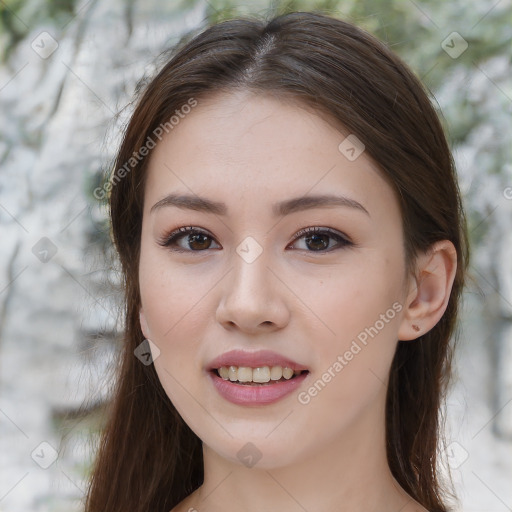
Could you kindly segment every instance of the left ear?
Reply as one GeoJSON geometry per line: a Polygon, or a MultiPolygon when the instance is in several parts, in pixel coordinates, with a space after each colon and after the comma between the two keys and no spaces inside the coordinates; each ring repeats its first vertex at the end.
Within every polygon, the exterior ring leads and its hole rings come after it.
{"type": "Polygon", "coordinates": [[[404,314],[399,328],[398,335],[398,340],[414,340],[433,328],[441,318],[447,307],[457,267],[457,253],[453,243],[447,240],[442,240],[433,244],[427,252],[418,256],[416,262],[416,274],[410,285],[406,302],[404,306],[404,314]]]}

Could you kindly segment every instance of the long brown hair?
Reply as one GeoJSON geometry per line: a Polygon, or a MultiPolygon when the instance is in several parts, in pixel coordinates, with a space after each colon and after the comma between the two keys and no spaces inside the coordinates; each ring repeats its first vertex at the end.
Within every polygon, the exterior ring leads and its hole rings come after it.
{"type": "Polygon", "coordinates": [[[453,160],[443,130],[425,89],[406,65],[380,41],[352,24],[319,12],[290,12],[265,20],[248,16],[225,21],[204,29],[175,47],[160,72],[144,87],[124,135],[114,167],[103,187],[109,194],[110,217],[114,244],[120,257],[125,293],[125,331],[116,386],[91,477],[86,503],[86,512],[167,512],[204,482],[201,441],[184,422],[162,388],[153,365],[143,365],[134,355],[134,350],[144,339],[139,322],[140,299],[138,273],[145,176],[149,157],[131,160],[182,106],[216,92],[240,88],[268,95],[309,107],[357,136],[365,145],[367,154],[376,162],[396,192],[402,212],[406,261],[412,270],[415,256],[443,238],[452,241],[458,253],[458,266],[447,310],[437,325],[414,342],[399,341],[390,372],[386,409],[387,458],[391,471],[401,486],[430,512],[448,511],[443,485],[438,476],[438,449],[442,433],[441,410],[450,372],[453,337],[468,258],[466,225],[453,160]]]}

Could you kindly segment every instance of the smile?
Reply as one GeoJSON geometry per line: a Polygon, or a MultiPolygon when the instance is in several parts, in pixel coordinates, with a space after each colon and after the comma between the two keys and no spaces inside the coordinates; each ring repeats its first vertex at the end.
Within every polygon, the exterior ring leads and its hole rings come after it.
{"type": "Polygon", "coordinates": [[[226,400],[236,405],[251,406],[258,406],[271,404],[286,397],[298,389],[309,374],[309,370],[294,371],[289,368],[276,367],[261,367],[255,368],[230,366],[212,370],[208,372],[210,380],[218,393],[226,400]],[[271,379],[272,372],[275,378],[281,373],[278,379],[271,379]],[[262,382],[257,382],[257,379],[263,380],[269,378],[262,382]],[[220,371],[224,375],[222,378],[220,371]]]}

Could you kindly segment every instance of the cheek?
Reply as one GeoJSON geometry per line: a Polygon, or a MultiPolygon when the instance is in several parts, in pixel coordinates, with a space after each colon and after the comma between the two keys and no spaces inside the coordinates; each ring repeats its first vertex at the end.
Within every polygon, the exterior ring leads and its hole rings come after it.
{"type": "Polygon", "coordinates": [[[201,298],[204,293],[204,282],[201,277],[186,268],[176,268],[162,250],[142,249],[140,258],[139,277],[141,298],[145,317],[153,337],[161,343],[163,349],[174,338],[176,332],[194,323],[194,317],[201,308],[201,298]]]}
{"type": "Polygon", "coordinates": [[[308,296],[308,303],[321,320],[322,334],[313,340],[316,362],[314,379],[298,401],[316,418],[321,418],[322,423],[339,425],[340,421],[349,421],[380,392],[385,385],[396,347],[401,307],[399,300],[400,281],[396,277],[400,275],[399,267],[390,268],[389,260],[382,258],[359,266],[353,266],[345,272],[337,270],[308,296]]]}
{"type": "MultiPolygon", "coordinates": [[[[157,254],[152,256],[149,252],[145,254],[141,252],[140,269],[140,290],[144,314],[152,340],[159,348],[159,355],[154,360],[155,368],[164,389],[175,406],[186,399],[180,384],[187,382],[186,388],[190,390],[192,371],[197,372],[200,363],[198,355],[201,336],[201,298],[203,294],[199,286],[194,286],[194,282],[201,282],[197,278],[193,279],[182,271],[176,272],[166,259],[157,254]]],[[[180,412],[187,414],[185,410],[180,412]]]]}
{"type": "Polygon", "coordinates": [[[371,304],[366,301],[363,308],[358,308],[353,305],[340,313],[334,321],[340,335],[336,338],[324,338],[325,344],[319,347],[319,359],[309,383],[297,395],[297,407],[296,421],[300,416],[305,425],[304,432],[308,432],[309,441],[304,440],[306,445],[314,446],[314,438],[321,435],[325,442],[336,437],[340,431],[349,431],[366,414],[373,414],[372,424],[378,424],[383,413],[389,371],[395,352],[397,340],[398,316],[391,303],[371,304]]]}
{"type": "Polygon", "coordinates": [[[158,255],[141,254],[140,271],[140,288],[145,317],[154,343],[158,346],[159,354],[154,360],[154,366],[163,389],[186,423],[192,428],[200,422],[198,418],[205,412],[196,406],[201,396],[200,385],[197,376],[200,369],[199,350],[203,330],[200,323],[204,320],[201,299],[205,292],[202,285],[193,286],[202,281],[196,276],[189,275],[186,271],[173,269],[167,260],[158,255]]]}
{"type": "Polygon", "coordinates": [[[290,276],[296,294],[307,308],[296,313],[297,322],[304,322],[301,326],[313,339],[305,338],[306,342],[311,343],[316,353],[332,354],[349,348],[350,342],[360,335],[364,338],[365,329],[377,325],[377,330],[390,333],[397,329],[397,312],[393,305],[400,297],[400,284],[397,278],[400,274],[400,269],[389,265],[389,259],[379,258],[363,261],[351,262],[347,260],[346,265],[340,265],[325,274],[319,279],[299,278],[290,276]],[[380,319],[384,314],[384,320],[380,319]]]}

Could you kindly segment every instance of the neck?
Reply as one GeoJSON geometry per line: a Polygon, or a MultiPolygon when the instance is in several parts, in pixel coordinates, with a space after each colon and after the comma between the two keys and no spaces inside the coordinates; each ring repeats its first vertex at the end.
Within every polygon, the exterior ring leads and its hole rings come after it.
{"type": "Polygon", "coordinates": [[[322,440],[322,433],[318,435],[319,441],[315,452],[301,458],[288,465],[263,469],[258,467],[258,463],[250,468],[221,456],[203,443],[204,473],[204,483],[191,497],[191,503],[198,512],[206,509],[210,512],[227,512],[243,510],[249,512],[260,512],[264,510],[278,510],[283,512],[316,511],[389,512],[398,510],[408,512],[425,510],[401,489],[391,473],[387,462],[384,423],[384,406],[373,405],[336,438],[322,440]]]}

